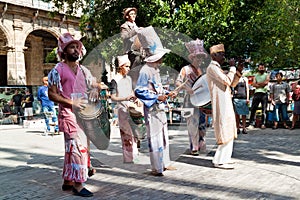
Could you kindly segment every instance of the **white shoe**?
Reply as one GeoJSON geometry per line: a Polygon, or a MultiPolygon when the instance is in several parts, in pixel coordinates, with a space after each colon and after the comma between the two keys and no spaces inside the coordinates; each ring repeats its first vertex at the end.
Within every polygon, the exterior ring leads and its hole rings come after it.
{"type": "Polygon", "coordinates": [[[246,128],[249,130],[253,130],[255,127],[252,125],[250,125],[246,128]]]}
{"type": "Polygon", "coordinates": [[[234,169],[234,166],[231,164],[214,164],[215,169],[216,168],[225,169],[234,169]]]}

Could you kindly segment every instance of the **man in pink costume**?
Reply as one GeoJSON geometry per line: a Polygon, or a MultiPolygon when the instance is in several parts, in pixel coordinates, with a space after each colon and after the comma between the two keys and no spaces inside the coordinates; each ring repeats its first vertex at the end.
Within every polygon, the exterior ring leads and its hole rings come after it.
{"type": "Polygon", "coordinates": [[[48,76],[49,89],[48,91],[49,99],[59,104],[59,113],[58,117],[59,123],[59,130],[64,132],[65,144],[65,154],[63,174],[62,176],[64,180],[62,187],[63,190],[73,190],[73,193],[78,196],[87,197],[93,196],[93,193],[83,187],[83,183],[86,182],[88,174],[88,166],[89,160],[87,139],[84,134],[79,134],[83,132],[76,120],[75,112],[84,108],[87,102],[87,90],[91,89],[89,96],[90,100],[98,99],[98,85],[88,69],[78,63],[78,59],[82,53],[82,44],[79,40],[74,40],[70,33],[66,33],[58,38],[58,54],[61,60],[51,71],[48,76]]]}

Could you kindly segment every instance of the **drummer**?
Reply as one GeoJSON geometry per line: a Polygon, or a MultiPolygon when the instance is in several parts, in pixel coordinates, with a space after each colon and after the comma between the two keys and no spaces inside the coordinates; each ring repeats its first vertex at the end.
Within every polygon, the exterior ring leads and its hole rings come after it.
{"type": "Polygon", "coordinates": [[[82,53],[82,44],[79,40],[75,40],[70,33],[65,33],[58,38],[58,54],[61,60],[50,72],[48,76],[48,91],[49,99],[59,104],[59,112],[58,119],[60,131],[64,132],[65,150],[65,155],[63,172],[62,177],[64,181],[61,189],[64,191],[72,190],[75,195],[85,197],[93,196],[93,193],[84,187],[84,183],[87,182],[89,157],[88,152],[87,138],[80,134],[82,131],[78,124],[74,111],[83,109],[86,105],[86,99],[81,98],[79,96],[85,96],[88,85],[91,89],[89,99],[98,99],[99,90],[96,80],[88,69],[78,63],[78,59],[82,53]],[[77,96],[78,98],[70,98],[77,96]]]}
{"type": "Polygon", "coordinates": [[[206,131],[206,127],[205,114],[198,108],[192,105],[190,101],[190,97],[194,92],[192,86],[197,79],[203,73],[201,69],[206,67],[204,60],[209,57],[203,46],[203,40],[196,39],[185,44],[185,45],[189,52],[189,56],[188,57],[191,63],[191,64],[184,66],[181,70],[176,81],[176,86],[179,86],[187,80],[186,84],[182,87],[186,92],[183,108],[193,108],[193,114],[186,118],[190,145],[190,151],[191,155],[195,155],[195,156],[199,155],[199,151],[205,151],[206,149],[205,139],[204,139],[206,131]]]}
{"type": "Polygon", "coordinates": [[[137,100],[135,96],[133,91],[131,78],[127,75],[129,71],[130,67],[130,62],[127,55],[117,56],[118,66],[118,70],[117,68],[118,73],[115,78],[111,82],[111,100],[118,102],[117,106],[118,112],[118,118],[121,137],[122,142],[123,156],[123,163],[134,163],[137,159],[138,152],[137,147],[137,138],[134,137],[133,131],[129,121],[130,119],[129,113],[128,108],[129,110],[129,104],[130,100],[137,100]]]}

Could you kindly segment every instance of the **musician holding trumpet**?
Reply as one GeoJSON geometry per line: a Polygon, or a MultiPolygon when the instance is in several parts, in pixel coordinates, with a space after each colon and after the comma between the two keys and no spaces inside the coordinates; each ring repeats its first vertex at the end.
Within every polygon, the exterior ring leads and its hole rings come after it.
{"type": "Polygon", "coordinates": [[[229,73],[225,74],[221,67],[225,60],[225,50],[223,44],[219,44],[211,47],[210,49],[210,53],[212,60],[210,64],[207,69],[207,79],[210,92],[211,96],[213,123],[216,140],[218,147],[212,161],[214,165],[214,167],[224,169],[233,169],[234,167],[233,163],[231,159],[233,148],[233,142],[236,137],[237,139],[237,132],[235,116],[232,101],[231,87],[235,87],[239,81],[239,80],[242,75],[242,69],[236,70],[235,66],[234,68],[235,63],[234,59],[229,60],[230,67],[229,73]]]}
{"type": "Polygon", "coordinates": [[[184,99],[184,103],[183,108],[193,108],[193,114],[186,118],[190,145],[190,153],[195,156],[199,155],[199,150],[205,151],[206,147],[205,143],[205,139],[204,139],[206,131],[205,126],[205,115],[199,108],[194,106],[190,101],[190,95],[194,94],[192,87],[195,82],[203,73],[201,69],[205,67],[204,61],[208,56],[203,46],[203,40],[196,39],[185,44],[185,45],[189,52],[189,56],[188,57],[192,64],[183,67],[180,72],[176,81],[176,86],[180,86],[184,84],[182,88],[187,92],[184,99]]]}

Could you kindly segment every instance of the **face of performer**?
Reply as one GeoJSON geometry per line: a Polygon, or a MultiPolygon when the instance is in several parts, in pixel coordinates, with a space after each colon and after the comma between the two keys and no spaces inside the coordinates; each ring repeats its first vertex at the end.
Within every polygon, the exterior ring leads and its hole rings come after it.
{"type": "Polygon", "coordinates": [[[127,64],[125,64],[121,66],[120,69],[120,74],[124,76],[127,75],[130,69],[130,66],[127,64]]]}
{"type": "Polygon", "coordinates": [[[135,11],[133,10],[131,10],[127,15],[126,17],[128,21],[133,22],[135,22],[136,16],[137,15],[135,11]]]}
{"type": "Polygon", "coordinates": [[[225,52],[216,52],[218,53],[213,53],[212,58],[214,60],[220,64],[221,66],[225,61],[225,52]]]}
{"type": "Polygon", "coordinates": [[[237,68],[238,71],[241,72],[243,71],[244,67],[244,63],[243,62],[239,62],[237,68]]]}
{"type": "Polygon", "coordinates": [[[195,67],[200,67],[202,65],[204,58],[202,54],[197,54],[199,55],[194,56],[192,60],[192,65],[195,67]]]}
{"type": "Polygon", "coordinates": [[[156,67],[160,67],[163,62],[163,58],[159,59],[159,60],[155,62],[156,67]]]}
{"type": "Polygon", "coordinates": [[[79,46],[76,42],[72,42],[74,43],[70,43],[64,50],[64,52],[66,59],[67,60],[73,62],[77,61],[79,58],[80,52],[81,50],[79,46]]]}

